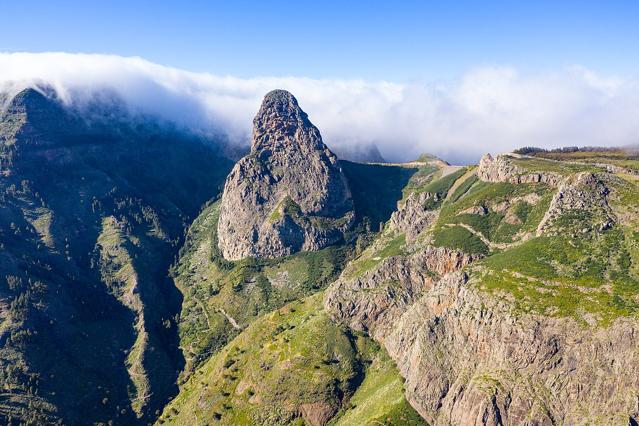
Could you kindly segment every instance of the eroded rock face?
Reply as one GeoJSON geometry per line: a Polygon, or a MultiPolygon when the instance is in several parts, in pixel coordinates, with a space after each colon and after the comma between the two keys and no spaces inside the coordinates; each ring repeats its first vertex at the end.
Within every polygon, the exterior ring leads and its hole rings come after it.
{"type": "Polygon", "coordinates": [[[302,416],[307,423],[312,426],[322,426],[326,425],[339,409],[337,407],[326,402],[317,402],[315,403],[302,404],[301,409],[302,416]]]}
{"type": "Polygon", "coordinates": [[[334,318],[355,330],[369,332],[374,338],[382,340],[395,326],[397,320],[411,304],[432,287],[438,277],[459,269],[470,263],[478,257],[446,248],[430,246],[408,257],[397,256],[384,259],[376,268],[357,277],[352,278],[344,275],[327,289],[324,301],[326,309],[334,318]]]}
{"type": "Polygon", "coordinates": [[[410,402],[429,423],[435,425],[481,425],[626,424],[639,415],[636,392],[639,387],[638,331],[635,322],[621,319],[608,329],[593,330],[582,327],[570,318],[555,318],[532,315],[514,315],[506,302],[476,291],[462,272],[449,274],[406,311],[383,342],[406,380],[406,393],[410,402]]]}
{"type": "MultiPolygon", "coordinates": [[[[508,302],[478,291],[466,274],[456,269],[470,259],[439,263],[440,271],[452,270],[438,279],[427,275],[424,255],[410,259],[392,258],[375,271],[353,281],[340,280],[330,287],[325,298],[325,306],[332,315],[354,329],[368,332],[385,346],[405,379],[406,396],[413,407],[432,425],[488,425],[625,424],[639,416],[636,392],[639,387],[638,329],[632,320],[619,320],[609,328],[594,330],[579,325],[573,319],[514,314],[508,302]]],[[[431,252],[430,261],[447,258],[447,254],[431,252]]]]}
{"type": "Polygon", "coordinates": [[[275,90],[266,95],[259,111],[254,120],[252,152],[237,163],[227,178],[222,199],[218,229],[219,249],[226,260],[236,260],[247,257],[280,257],[304,250],[317,250],[339,241],[354,219],[353,205],[348,184],[336,157],[323,143],[319,131],[310,121],[291,94],[282,90],[275,90]]]}
{"type": "Polygon", "coordinates": [[[509,156],[504,154],[497,155],[494,159],[490,154],[485,154],[480,161],[477,174],[480,180],[487,182],[506,182],[515,184],[526,183],[545,183],[553,187],[558,187],[561,183],[563,179],[561,175],[551,172],[537,172],[531,173],[512,163],[509,156]]]}
{"type": "Polygon", "coordinates": [[[408,242],[412,242],[420,233],[436,220],[437,216],[437,212],[433,211],[426,202],[432,199],[435,202],[439,201],[439,195],[426,192],[418,193],[414,192],[408,196],[403,205],[399,206],[397,210],[391,215],[390,222],[391,228],[400,232],[404,233],[408,242]]]}
{"type": "MultiPolygon", "coordinates": [[[[606,180],[614,179],[609,175],[605,175],[587,172],[583,172],[564,182],[554,196],[548,209],[537,228],[537,235],[554,231],[558,233],[564,231],[561,226],[557,229],[553,229],[558,218],[570,211],[584,211],[596,217],[596,221],[601,230],[609,229],[616,221],[615,216],[607,201],[610,190],[606,184],[606,180]]],[[[587,225],[588,220],[583,223],[587,225]]]]}

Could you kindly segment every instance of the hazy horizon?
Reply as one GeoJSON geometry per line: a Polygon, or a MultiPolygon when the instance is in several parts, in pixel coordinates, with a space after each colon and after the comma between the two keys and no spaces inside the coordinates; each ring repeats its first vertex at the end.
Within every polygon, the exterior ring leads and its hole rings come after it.
{"type": "Polygon", "coordinates": [[[500,152],[527,145],[544,147],[601,145],[608,146],[639,144],[639,58],[635,52],[639,37],[639,3],[623,0],[605,2],[543,1],[523,3],[461,1],[440,3],[406,2],[395,4],[380,1],[307,3],[238,1],[233,3],[191,1],[184,4],[160,4],[146,0],[131,3],[119,0],[103,4],[91,2],[29,0],[2,5],[6,19],[0,29],[0,85],[26,85],[44,81],[57,88],[68,102],[81,102],[86,93],[105,90],[119,94],[133,111],[153,114],[199,131],[223,133],[235,144],[248,144],[252,120],[263,95],[274,88],[291,90],[330,146],[339,148],[375,144],[389,161],[409,160],[426,151],[457,163],[475,162],[483,152],[500,152]]]}
{"type": "Polygon", "coordinates": [[[287,89],[293,93],[314,124],[319,128],[327,145],[337,149],[374,144],[388,161],[407,161],[425,153],[431,153],[454,163],[475,162],[484,152],[498,153],[524,146],[550,148],[562,146],[621,146],[637,144],[639,132],[639,84],[637,80],[599,74],[580,66],[573,66],[546,73],[527,74],[510,67],[476,67],[449,81],[423,84],[355,79],[314,79],[302,77],[265,77],[245,78],[193,72],[156,64],[139,57],[54,52],[50,53],[0,53],[0,86],[7,92],[38,84],[50,84],[64,101],[81,105],[90,94],[106,90],[119,95],[134,113],[151,114],[197,131],[223,133],[233,144],[249,144],[252,119],[265,93],[276,88],[287,89]]]}

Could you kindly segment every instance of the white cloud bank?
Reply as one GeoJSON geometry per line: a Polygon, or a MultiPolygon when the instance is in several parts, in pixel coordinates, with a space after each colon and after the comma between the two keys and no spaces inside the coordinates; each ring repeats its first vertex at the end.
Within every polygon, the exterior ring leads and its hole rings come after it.
{"type": "Polygon", "coordinates": [[[132,110],[154,114],[192,128],[208,131],[222,131],[237,143],[248,143],[253,118],[265,93],[276,88],[287,89],[295,95],[313,123],[317,125],[329,147],[375,142],[385,159],[406,160],[425,152],[432,153],[454,162],[476,161],[483,152],[501,152],[528,145],[547,147],[578,145],[620,146],[639,143],[639,82],[635,80],[600,76],[586,69],[575,67],[537,75],[520,75],[515,69],[504,67],[484,67],[471,70],[460,79],[439,85],[405,84],[356,80],[321,80],[305,78],[280,78],[260,77],[245,79],[190,72],[155,64],[140,58],[102,55],[55,53],[0,53],[0,89],[15,91],[34,84],[46,82],[54,87],[66,102],[81,103],[88,93],[104,89],[116,91],[132,110]]]}

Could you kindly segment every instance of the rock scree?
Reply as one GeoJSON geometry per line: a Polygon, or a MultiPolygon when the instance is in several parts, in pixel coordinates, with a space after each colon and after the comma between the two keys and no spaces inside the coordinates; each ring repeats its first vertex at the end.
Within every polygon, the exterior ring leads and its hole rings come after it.
{"type": "Polygon", "coordinates": [[[343,233],[350,228],[354,220],[353,202],[348,184],[337,158],[323,143],[319,130],[311,123],[293,95],[283,90],[273,90],[266,95],[254,120],[253,137],[251,152],[237,163],[227,178],[222,199],[218,229],[218,245],[221,255],[228,260],[237,260],[248,257],[272,258],[289,255],[301,251],[316,251],[343,239],[343,233]]]}

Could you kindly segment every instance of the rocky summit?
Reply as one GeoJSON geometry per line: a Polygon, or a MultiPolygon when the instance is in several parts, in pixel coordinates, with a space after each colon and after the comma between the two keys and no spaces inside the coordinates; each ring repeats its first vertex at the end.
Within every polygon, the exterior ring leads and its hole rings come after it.
{"type": "Polygon", "coordinates": [[[218,243],[221,254],[226,260],[236,260],[248,257],[271,258],[288,255],[301,251],[315,251],[339,241],[354,221],[353,202],[348,184],[337,158],[323,143],[319,130],[311,123],[293,95],[283,90],[274,90],[266,95],[259,111],[254,120],[252,151],[237,163],[226,180],[218,225],[218,243]]]}

